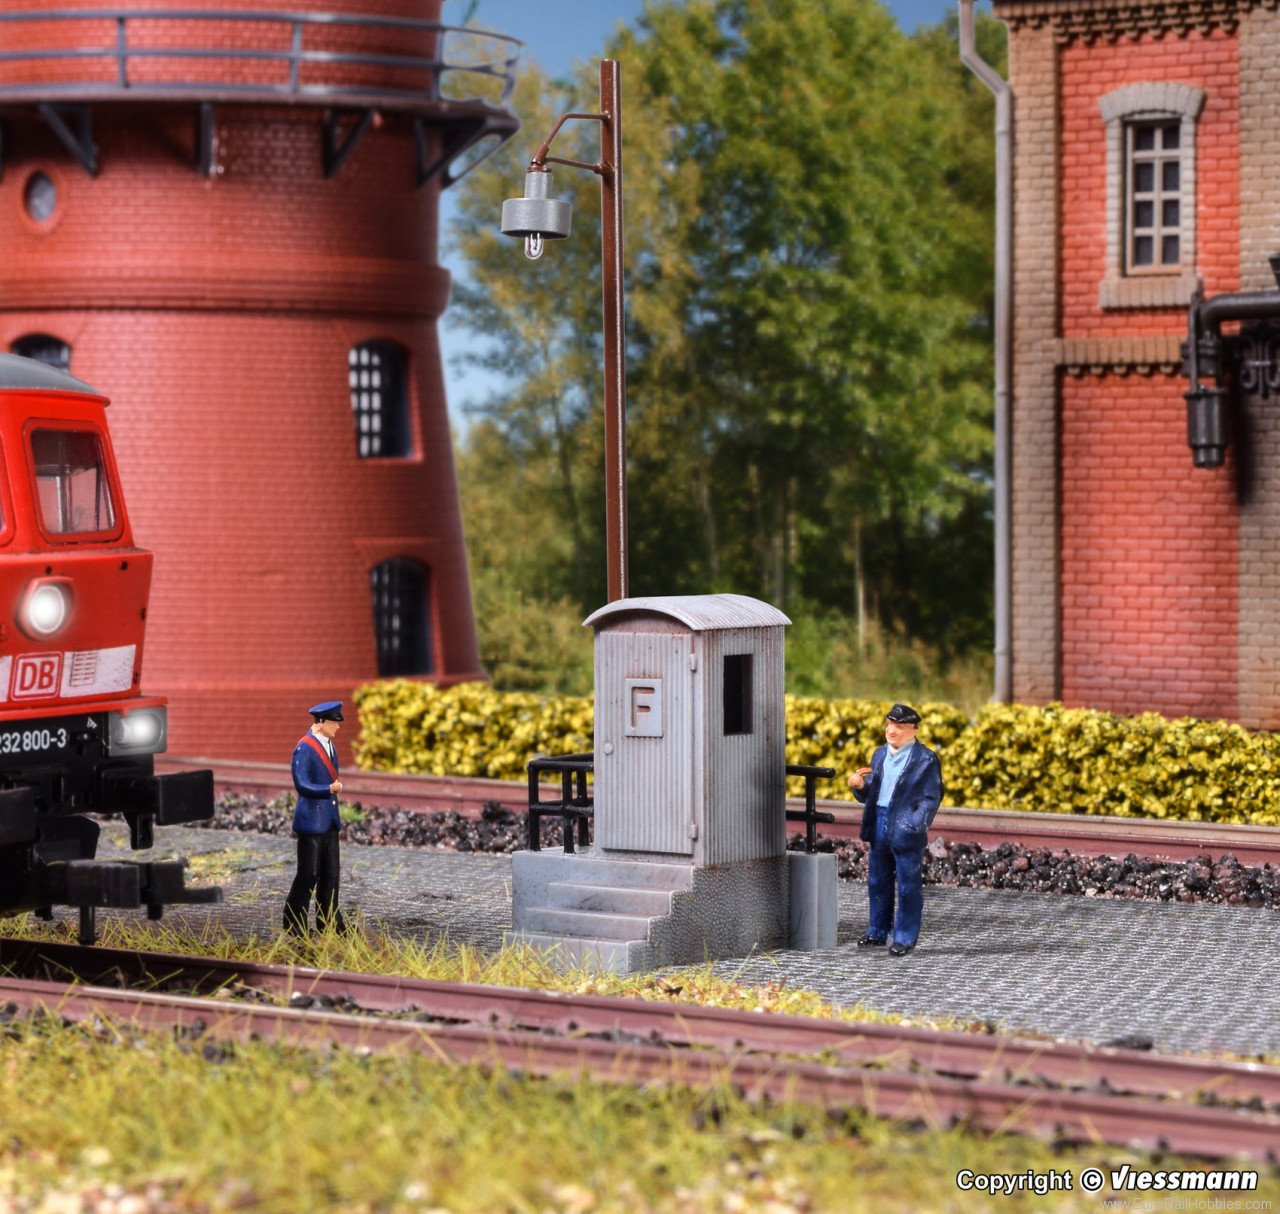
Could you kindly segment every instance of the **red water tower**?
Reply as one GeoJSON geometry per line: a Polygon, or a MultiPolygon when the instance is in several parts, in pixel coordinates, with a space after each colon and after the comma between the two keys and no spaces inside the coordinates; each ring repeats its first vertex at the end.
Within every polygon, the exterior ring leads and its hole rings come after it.
{"type": "Polygon", "coordinates": [[[518,43],[438,25],[440,0],[334,0],[277,11],[234,0],[209,0],[189,11],[152,0],[79,0],[74,9],[32,4],[0,18],[0,347],[67,367],[112,398],[111,423],[136,535],[156,554],[144,684],[170,697],[171,754],[284,760],[314,701],[349,697],[353,686],[383,674],[452,681],[480,677],[436,326],[449,298],[450,275],[437,264],[439,191],[519,126],[507,107],[518,43]]]}

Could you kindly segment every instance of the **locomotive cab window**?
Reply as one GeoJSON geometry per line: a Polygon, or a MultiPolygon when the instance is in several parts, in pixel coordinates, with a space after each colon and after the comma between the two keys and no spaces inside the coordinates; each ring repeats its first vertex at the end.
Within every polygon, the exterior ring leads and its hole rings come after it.
{"type": "Polygon", "coordinates": [[[35,429],[30,434],[30,450],[36,478],[37,500],[42,528],[48,535],[84,535],[114,530],[116,518],[101,439],[93,430],[35,429]]]}

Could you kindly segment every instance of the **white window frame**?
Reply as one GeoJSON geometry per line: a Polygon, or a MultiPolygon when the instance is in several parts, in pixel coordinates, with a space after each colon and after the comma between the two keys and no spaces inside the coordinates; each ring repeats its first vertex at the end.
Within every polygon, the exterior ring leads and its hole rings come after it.
{"type": "Polygon", "coordinates": [[[1204,91],[1194,86],[1170,82],[1130,84],[1107,93],[1098,102],[1106,133],[1107,158],[1106,209],[1106,271],[1098,294],[1102,309],[1185,307],[1201,284],[1196,269],[1196,125],[1205,101],[1204,91]],[[1180,183],[1179,265],[1129,268],[1128,232],[1133,207],[1128,159],[1129,130],[1137,124],[1179,123],[1180,183]]]}

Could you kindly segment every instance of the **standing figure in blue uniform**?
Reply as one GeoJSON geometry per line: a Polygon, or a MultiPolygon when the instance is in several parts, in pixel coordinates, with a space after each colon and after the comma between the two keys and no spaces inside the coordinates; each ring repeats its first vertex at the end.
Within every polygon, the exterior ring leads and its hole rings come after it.
{"type": "Polygon", "coordinates": [[[895,703],[886,716],[886,743],[875,751],[870,768],[860,768],[848,781],[856,799],[865,805],[859,837],[871,845],[868,860],[869,926],[858,948],[888,946],[888,952],[898,958],[914,949],[920,931],[923,903],[921,867],[929,829],[944,794],[938,755],[915,739],[920,716],[911,706],[895,703]]]}
{"type": "Polygon", "coordinates": [[[343,789],[338,777],[338,760],[333,740],[343,721],[341,701],[329,701],[312,706],[313,725],[294,748],[291,766],[297,801],[292,827],[297,840],[297,872],[285,904],[283,918],[286,932],[303,937],[307,934],[311,898],[315,895],[317,931],[332,925],[341,933],[347,928],[338,907],[340,865],[338,793],[343,789]]]}

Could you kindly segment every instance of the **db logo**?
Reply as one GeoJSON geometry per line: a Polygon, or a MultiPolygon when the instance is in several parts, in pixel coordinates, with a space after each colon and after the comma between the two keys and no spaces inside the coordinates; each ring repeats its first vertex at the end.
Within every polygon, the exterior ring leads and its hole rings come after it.
{"type": "Polygon", "coordinates": [[[12,698],[44,698],[58,694],[59,689],[62,663],[62,654],[47,654],[24,655],[16,659],[14,669],[12,698]]]}

